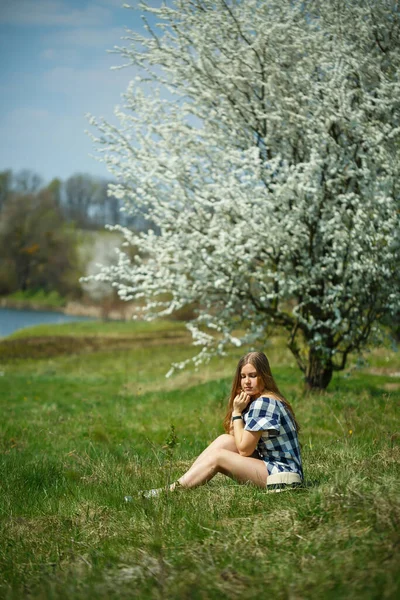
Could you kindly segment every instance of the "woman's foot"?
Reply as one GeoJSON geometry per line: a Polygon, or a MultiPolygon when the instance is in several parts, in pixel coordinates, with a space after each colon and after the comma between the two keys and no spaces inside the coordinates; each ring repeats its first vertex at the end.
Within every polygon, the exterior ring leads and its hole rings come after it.
{"type": "MultiPolygon", "coordinates": [[[[182,487],[178,480],[166,487],[157,488],[139,492],[139,496],[146,499],[157,498],[169,492],[171,492],[180,487],[182,487]]],[[[125,496],[125,502],[133,502],[133,497],[131,496],[125,496]]]]}

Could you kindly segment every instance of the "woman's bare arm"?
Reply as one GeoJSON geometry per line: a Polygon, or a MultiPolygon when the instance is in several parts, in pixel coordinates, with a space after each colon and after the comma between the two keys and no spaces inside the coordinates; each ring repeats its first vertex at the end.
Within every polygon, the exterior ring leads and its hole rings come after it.
{"type": "MultiPolygon", "coordinates": [[[[243,456],[251,456],[256,448],[259,440],[263,432],[261,431],[251,432],[244,429],[243,418],[233,420],[231,424],[233,429],[233,433],[239,454],[243,456]]],[[[251,400],[250,396],[244,392],[240,392],[234,399],[233,406],[232,417],[239,416],[241,417],[243,411],[251,400]]]]}

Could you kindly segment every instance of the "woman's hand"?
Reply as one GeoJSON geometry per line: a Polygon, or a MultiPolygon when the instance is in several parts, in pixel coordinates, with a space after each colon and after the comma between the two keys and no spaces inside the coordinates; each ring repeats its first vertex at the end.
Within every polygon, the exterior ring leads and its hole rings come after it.
{"type": "Polygon", "coordinates": [[[251,398],[252,397],[244,392],[239,393],[234,399],[233,404],[233,414],[236,413],[242,413],[248,404],[251,398]]]}

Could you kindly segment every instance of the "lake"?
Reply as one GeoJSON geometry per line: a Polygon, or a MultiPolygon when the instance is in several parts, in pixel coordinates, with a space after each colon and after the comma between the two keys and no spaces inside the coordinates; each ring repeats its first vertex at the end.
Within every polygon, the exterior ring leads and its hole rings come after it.
{"type": "Polygon", "coordinates": [[[49,311],[23,310],[7,308],[0,308],[0,337],[8,336],[15,331],[29,326],[51,323],[55,324],[60,323],[93,320],[92,318],[88,317],[68,315],[59,312],[49,311]]]}

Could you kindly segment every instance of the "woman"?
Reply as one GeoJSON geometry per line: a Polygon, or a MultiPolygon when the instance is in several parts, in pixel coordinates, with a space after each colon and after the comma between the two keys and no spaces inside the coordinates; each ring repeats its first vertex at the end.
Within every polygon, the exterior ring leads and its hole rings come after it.
{"type": "Polygon", "coordinates": [[[286,487],[300,484],[303,478],[300,450],[298,439],[299,428],[292,408],[280,392],[272,376],[268,360],[264,353],[251,352],[240,359],[232,385],[228,409],[224,422],[225,433],[213,441],[196,460],[187,472],[177,481],[171,484],[167,489],[161,488],[142,492],[145,498],[155,497],[166,491],[173,491],[177,488],[192,488],[208,482],[219,472],[243,483],[249,482],[259,487],[279,492],[286,487]]]}

